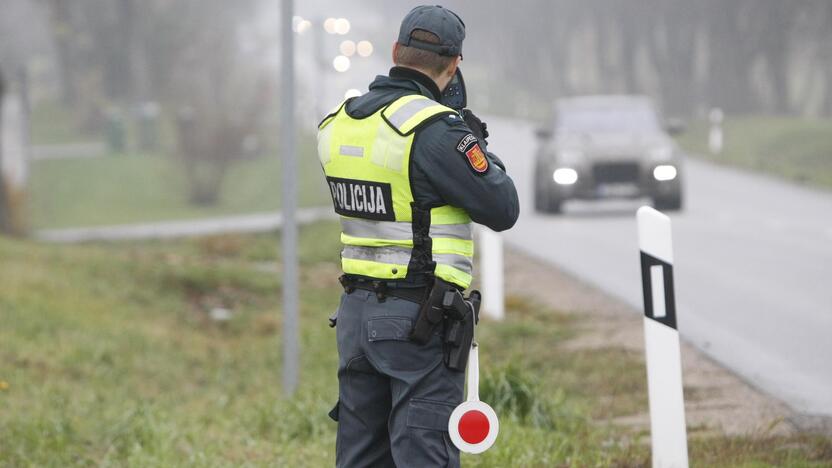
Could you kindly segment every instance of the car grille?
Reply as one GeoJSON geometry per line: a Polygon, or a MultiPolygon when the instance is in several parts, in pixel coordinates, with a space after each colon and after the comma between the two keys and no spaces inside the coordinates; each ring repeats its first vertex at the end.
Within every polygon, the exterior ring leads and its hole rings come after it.
{"type": "Polygon", "coordinates": [[[639,181],[639,167],[638,163],[632,162],[607,162],[605,163],[597,163],[593,165],[592,170],[593,177],[596,183],[634,183],[639,181]]]}

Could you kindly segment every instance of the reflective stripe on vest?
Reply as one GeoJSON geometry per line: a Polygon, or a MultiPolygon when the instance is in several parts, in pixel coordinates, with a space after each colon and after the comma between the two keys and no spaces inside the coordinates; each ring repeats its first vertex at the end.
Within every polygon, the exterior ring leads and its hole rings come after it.
{"type": "Polygon", "coordinates": [[[402,135],[408,135],[421,124],[434,116],[457,112],[425,97],[420,95],[409,95],[398,99],[385,108],[382,112],[382,117],[402,135]]]}
{"type": "MultiPolygon", "coordinates": [[[[409,159],[414,136],[420,125],[437,116],[455,112],[421,95],[409,95],[398,99],[371,116],[359,119],[352,119],[341,106],[320,124],[318,139],[318,154],[331,190],[336,211],[341,214],[342,268],[345,273],[384,279],[406,279],[413,254],[412,196],[409,175],[409,159]]],[[[431,209],[429,231],[432,259],[436,265],[434,272],[436,276],[465,288],[471,284],[474,246],[470,218],[463,210],[446,205],[431,209]]]]}
{"type": "MultiPolygon", "coordinates": [[[[346,245],[341,252],[342,258],[356,260],[370,261],[382,264],[395,265],[406,269],[411,257],[411,249],[399,247],[369,247],[346,245]]],[[[473,266],[471,257],[455,254],[441,254],[433,253],[433,260],[438,264],[447,265],[461,271],[470,273],[473,266]]]]}
{"type": "MultiPolygon", "coordinates": [[[[395,240],[412,240],[412,224],[408,222],[389,222],[343,217],[341,220],[342,232],[348,236],[362,238],[372,238],[381,235],[384,239],[395,240]]],[[[429,236],[466,240],[473,240],[471,223],[463,224],[447,224],[441,225],[431,224],[429,236]]]]}

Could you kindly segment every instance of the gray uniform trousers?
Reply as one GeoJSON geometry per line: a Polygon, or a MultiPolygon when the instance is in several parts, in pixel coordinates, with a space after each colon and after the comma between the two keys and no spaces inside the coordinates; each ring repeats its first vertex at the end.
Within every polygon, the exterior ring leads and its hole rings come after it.
{"type": "Polygon", "coordinates": [[[331,415],[337,419],[336,466],[345,468],[366,467],[459,467],[459,452],[450,440],[447,429],[450,413],[463,400],[464,373],[449,370],[444,364],[439,326],[429,343],[419,345],[407,339],[418,313],[419,304],[390,296],[380,303],[374,293],[360,289],[342,296],[337,317],[337,341],[339,356],[339,402],[331,415]]]}

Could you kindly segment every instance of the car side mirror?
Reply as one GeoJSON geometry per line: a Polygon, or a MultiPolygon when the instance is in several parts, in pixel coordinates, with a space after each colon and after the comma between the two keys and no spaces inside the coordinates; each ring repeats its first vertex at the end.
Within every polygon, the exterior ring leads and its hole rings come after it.
{"type": "Polygon", "coordinates": [[[685,123],[680,119],[676,118],[672,118],[667,120],[666,127],[665,127],[668,134],[672,136],[676,136],[680,135],[685,132],[686,128],[685,123]]]}
{"type": "Polygon", "coordinates": [[[535,136],[540,140],[547,140],[551,139],[553,135],[553,131],[549,128],[545,127],[540,127],[535,130],[535,136]]]}

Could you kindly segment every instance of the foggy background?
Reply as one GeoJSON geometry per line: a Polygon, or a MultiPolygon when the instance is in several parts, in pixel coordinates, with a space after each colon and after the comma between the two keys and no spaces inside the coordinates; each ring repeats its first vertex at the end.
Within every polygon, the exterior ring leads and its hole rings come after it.
{"type": "MultiPolygon", "coordinates": [[[[274,159],[278,120],[276,92],[280,68],[278,8],[272,1],[177,0],[4,0],[0,9],[0,68],[10,90],[19,95],[31,115],[30,136],[34,161],[32,168],[28,228],[117,223],[218,213],[272,210],[279,206],[273,178],[262,177],[270,165],[255,166],[258,159],[274,159]],[[77,208],[67,197],[84,197],[84,188],[64,186],[55,173],[70,169],[54,167],[54,158],[115,155],[142,156],[153,161],[130,170],[146,182],[134,195],[110,194],[108,188],[97,188],[77,208]],[[112,218],[89,215],[92,201],[113,206],[112,218]],[[136,207],[137,197],[169,207],[148,212],[136,207]],[[163,188],[176,194],[149,196],[145,192],[163,188]],[[247,186],[245,195],[230,193],[230,186],[247,186]]],[[[445,5],[459,12],[469,27],[462,66],[469,86],[470,106],[478,113],[536,119],[546,119],[555,98],[583,94],[636,93],[651,96],[668,117],[681,117],[694,124],[715,106],[730,115],[766,115],[805,118],[828,117],[832,111],[832,3],[821,1],[742,0],[547,1],[506,2],[491,0],[475,2],[450,1],[445,5]]],[[[400,19],[415,2],[335,2],[309,1],[296,6],[298,100],[302,169],[317,171],[309,153],[314,123],[348,92],[363,92],[374,75],[386,72],[400,19]],[[332,65],[345,40],[370,43],[373,51],[365,58],[352,49],[347,70],[339,73],[332,65]],[[323,27],[326,18],[347,18],[347,30],[329,34],[323,27]]],[[[105,169],[94,164],[79,171],[89,177],[108,176],[105,169]]],[[[326,202],[313,191],[304,191],[304,204],[326,202]]],[[[316,176],[311,173],[303,181],[314,185],[316,176]]],[[[124,180],[121,189],[130,188],[132,181],[124,180]]]]}
{"type": "MultiPolygon", "coordinates": [[[[363,94],[374,77],[388,72],[400,22],[416,1],[294,1],[295,115],[282,115],[279,90],[282,76],[280,2],[269,0],[0,0],[0,457],[38,464],[27,452],[42,452],[46,465],[126,463],[154,464],[227,462],[322,466],[334,456],[334,424],[325,417],[337,397],[334,339],[326,320],[339,299],[338,230],[334,216],[316,151],[316,124],[346,97],[363,94]],[[302,390],[296,400],[279,394],[280,339],[287,313],[279,301],[291,250],[300,256],[300,299],[302,390]],[[278,248],[282,189],[281,130],[288,121],[297,123],[298,222],[304,225],[298,249],[278,248]]],[[[450,0],[442,4],[456,11],[467,25],[463,63],[469,107],[489,124],[488,149],[501,157],[518,190],[522,211],[516,226],[500,235],[507,247],[507,282],[527,288],[506,291],[506,321],[483,326],[483,362],[505,361],[519,372],[487,369],[485,396],[529,409],[519,417],[505,406],[506,440],[488,466],[528,465],[647,466],[647,409],[640,316],[643,304],[634,212],[651,200],[573,201],[560,214],[536,205],[536,188],[559,184],[554,167],[541,168],[539,161],[592,153],[553,147],[551,119],[556,100],[576,95],[642,94],[654,102],[661,120],[647,136],[627,133],[603,156],[646,165],[643,178],[678,182],[681,210],[666,209],[672,220],[677,313],[686,367],[694,356],[709,369],[685,373],[685,394],[701,419],[690,419],[694,462],[783,466],[795,460],[830,461],[832,424],[832,342],[832,190],[832,2],[825,0],[450,0]],[[603,347],[589,351],[563,345],[590,325],[603,347]],[[719,446],[698,437],[711,432],[711,423],[743,429],[719,446]],[[786,425],[789,431],[825,429],[816,446],[804,437],[776,439],[786,425]],[[627,431],[605,428],[615,418],[633,416],[642,423],[627,431]],[[660,179],[655,170],[672,162],[673,177],[660,179]],[[536,401],[552,396],[551,412],[536,401]],[[654,153],[676,158],[660,163],[654,153]],[[530,424],[538,408],[545,417],[530,424]]],[[[603,140],[588,133],[575,140],[588,147],[603,140]]]]}
{"type": "MultiPolygon", "coordinates": [[[[621,2],[597,0],[586,2],[556,0],[509,3],[497,1],[466,2],[450,1],[445,4],[459,13],[469,26],[465,49],[471,85],[489,96],[488,101],[506,93],[535,101],[573,94],[602,93],[647,93],[658,99],[670,114],[691,115],[716,104],[731,113],[783,113],[799,115],[829,115],[832,109],[832,5],[823,1],[780,2],[775,0],[698,1],[655,0],[621,2]],[[497,92],[508,83],[507,92],[497,92]]],[[[94,1],[5,0],[0,21],[0,56],[9,75],[23,66],[39,86],[33,99],[59,99],[66,105],[91,106],[152,99],[167,103],[182,95],[183,81],[193,83],[193,73],[232,65],[252,75],[239,78],[250,90],[258,83],[256,74],[277,65],[273,53],[277,43],[277,8],[270,2],[247,0],[236,2],[175,0],[139,2],[127,0],[94,1]]],[[[376,50],[387,62],[400,18],[414,2],[351,2],[347,4],[316,2],[299,4],[297,14],[312,19],[344,16],[353,23],[346,39],[362,34],[377,41],[376,50]]],[[[299,48],[314,40],[316,26],[300,35],[299,48]]],[[[337,55],[336,50],[323,50],[327,62],[337,55]]],[[[299,65],[313,58],[299,53],[299,65]]]]}

